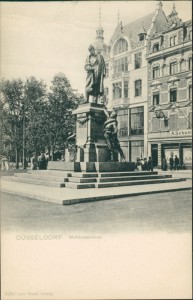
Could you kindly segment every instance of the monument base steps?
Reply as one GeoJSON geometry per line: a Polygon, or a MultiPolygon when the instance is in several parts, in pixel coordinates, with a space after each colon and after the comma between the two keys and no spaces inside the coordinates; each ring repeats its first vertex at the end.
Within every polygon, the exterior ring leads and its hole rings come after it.
{"type": "Polygon", "coordinates": [[[17,173],[13,176],[9,176],[5,177],[5,180],[15,181],[19,182],[28,183],[47,186],[60,187],[64,188],[64,187],[76,189],[99,188],[115,187],[126,186],[138,185],[155,184],[178,182],[186,180],[185,178],[172,178],[171,174],[158,175],[158,172],[141,171],[125,172],[93,172],[89,173],[85,172],[70,172],[54,170],[39,170],[35,171],[30,171],[24,174],[20,173],[17,173]]]}

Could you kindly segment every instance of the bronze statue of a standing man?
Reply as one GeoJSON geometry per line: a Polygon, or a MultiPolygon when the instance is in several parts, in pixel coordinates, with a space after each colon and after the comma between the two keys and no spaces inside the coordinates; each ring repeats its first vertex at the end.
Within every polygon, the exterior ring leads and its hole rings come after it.
{"type": "Polygon", "coordinates": [[[97,103],[98,98],[104,94],[104,85],[103,83],[106,72],[105,62],[103,57],[100,53],[96,54],[95,52],[95,48],[91,45],[90,44],[89,49],[90,54],[88,56],[86,60],[85,69],[87,71],[86,86],[85,90],[86,102],[89,102],[89,96],[93,96],[92,97],[93,102],[97,103]]]}

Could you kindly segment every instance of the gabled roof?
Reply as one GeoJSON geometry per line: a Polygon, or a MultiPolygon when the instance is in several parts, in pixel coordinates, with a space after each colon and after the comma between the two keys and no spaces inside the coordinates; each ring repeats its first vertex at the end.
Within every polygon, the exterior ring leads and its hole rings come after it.
{"type": "Polygon", "coordinates": [[[147,33],[151,25],[155,13],[151,13],[130,23],[124,26],[122,26],[122,23],[119,23],[116,28],[114,32],[110,41],[111,46],[113,42],[117,39],[119,35],[123,34],[123,35],[127,36],[130,41],[131,47],[134,48],[145,42],[143,41],[139,41],[139,34],[142,33],[147,33]]]}
{"type": "Polygon", "coordinates": [[[135,21],[130,23],[123,27],[123,33],[129,38],[131,45],[132,48],[134,48],[140,43],[139,40],[139,34],[142,33],[142,25],[143,27],[143,31],[147,32],[150,28],[155,13],[154,12],[149,14],[144,17],[140,18],[135,21]]]}

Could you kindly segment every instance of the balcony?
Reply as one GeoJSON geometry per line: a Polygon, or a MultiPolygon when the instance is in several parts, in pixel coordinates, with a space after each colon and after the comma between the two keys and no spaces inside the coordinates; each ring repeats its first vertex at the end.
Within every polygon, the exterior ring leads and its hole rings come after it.
{"type": "Polygon", "coordinates": [[[130,103],[130,98],[119,98],[117,99],[113,99],[111,102],[112,106],[117,109],[125,109],[129,107],[130,103]]]}

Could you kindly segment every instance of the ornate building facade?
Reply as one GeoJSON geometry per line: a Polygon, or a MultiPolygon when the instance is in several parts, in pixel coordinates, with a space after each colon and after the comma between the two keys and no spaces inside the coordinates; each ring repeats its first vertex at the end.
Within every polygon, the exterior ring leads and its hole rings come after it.
{"type": "Polygon", "coordinates": [[[153,160],[154,166],[161,167],[163,157],[166,156],[168,160],[171,154],[179,156],[181,167],[189,168],[191,164],[192,150],[192,132],[191,128],[192,120],[192,21],[183,22],[178,16],[175,5],[171,13],[167,18],[164,12],[161,0],[157,5],[155,12],[148,15],[124,26],[119,22],[108,44],[105,44],[103,35],[104,31],[100,23],[96,33],[95,47],[97,51],[102,53],[105,59],[107,71],[105,82],[105,93],[108,109],[116,109],[118,113],[118,135],[120,143],[127,161],[135,161],[137,156],[141,158],[151,156],[153,160]]]}
{"type": "Polygon", "coordinates": [[[167,22],[166,17],[162,9],[162,4],[159,3],[155,12],[151,13],[146,16],[124,26],[120,21],[108,45],[108,57],[106,57],[106,63],[108,71],[108,75],[105,81],[106,93],[108,101],[108,107],[116,109],[118,112],[118,134],[120,143],[127,161],[135,161],[137,157],[147,157],[148,153],[147,143],[148,131],[148,76],[146,54],[147,56],[147,42],[150,36],[154,33],[162,30],[167,22]]]}
{"type": "Polygon", "coordinates": [[[163,31],[154,34],[149,37],[147,54],[148,70],[148,96],[149,108],[148,117],[149,121],[148,128],[148,153],[152,156],[154,164],[161,168],[163,156],[167,158],[168,162],[171,154],[179,156],[181,168],[190,168],[192,164],[192,21],[183,22],[178,16],[175,6],[167,19],[167,23],[163,31]]]}

